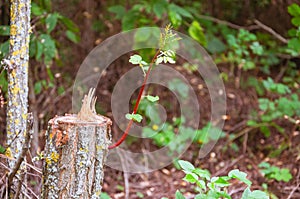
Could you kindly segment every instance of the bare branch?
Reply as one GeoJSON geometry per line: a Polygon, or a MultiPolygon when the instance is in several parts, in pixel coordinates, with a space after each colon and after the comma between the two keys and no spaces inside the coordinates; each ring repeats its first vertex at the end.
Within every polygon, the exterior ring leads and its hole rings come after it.
{"type": "Polygon", "coordinates": [[[254,21],[255,25],[256,24],[261,28],[273,35],[273,36],[285,44],[289,43],[288,42],[288,40],[276,32],[271,28],[267,26],[258,20],[256,18],[254,21]]]}

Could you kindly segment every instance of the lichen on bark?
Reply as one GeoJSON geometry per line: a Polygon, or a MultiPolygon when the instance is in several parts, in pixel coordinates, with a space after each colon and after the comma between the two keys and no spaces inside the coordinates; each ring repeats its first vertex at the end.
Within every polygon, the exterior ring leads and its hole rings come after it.
{"type": "Polygon", "coordinates": [[[100,198],[100,196],[104,174],[103,169],[108,150],[108,147],[111,142],[110,129],[111,123],[110,119],[96,114],[95,106],[96,100],[94,96],[95,90],[93,89],[84,97],[81,110],[78,114],[61,116],[57,116],[49,121],[49,126],[46,135],[45,157],[43,177],[42,199],[63,198],[100,198]]]}
{"type": "MultiPolygon", "coordinates": [[[[8,71],[8,88],[7,121],[7,144],[9,147],[9,154],[12,159],[18,159],[22,150],[24,143],[26,132],[27,121],[28,113],[27,115],[28,101],[28,73],[29,51],[29,42],[31,29],[30,24],[30,0],[11,0],[10,15],[10,38],[9,57],[7,60],[11,67],[7,69],[8,71]]],[[[16,187],[20,180],[19,171],[14,180],[14,182],[11,188],[16,187]]],[[[8,164],[10,168],[13,168],[15,164],[15,160],[9,160],[8,164]]],[[[23,163],[20,168],[25,170],[25,164],[23,163]]],[[[26,185],[26,182],[22,183],[26,185]]]]}

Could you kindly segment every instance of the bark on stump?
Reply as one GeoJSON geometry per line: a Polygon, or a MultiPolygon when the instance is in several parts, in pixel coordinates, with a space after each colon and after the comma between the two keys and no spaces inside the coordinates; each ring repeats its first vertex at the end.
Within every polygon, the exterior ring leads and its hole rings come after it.
{"type": "Polygon", "coordinates": [[[58,116],[50,120],[46,137],[45,158],[43,180],[42,198],[46,199],[63,198],[82,198],[86,199],[95,198],[100,198],[102,186],[101,186],[104,176],[103,167],[107,154],[109,145],[111,141],[110,133],[111,119],[95,114],[94,106],[96,99],[91,97],[90,92],[88,96],[85,97],[81,111],[78,115],[72,115],[58,116]]]}

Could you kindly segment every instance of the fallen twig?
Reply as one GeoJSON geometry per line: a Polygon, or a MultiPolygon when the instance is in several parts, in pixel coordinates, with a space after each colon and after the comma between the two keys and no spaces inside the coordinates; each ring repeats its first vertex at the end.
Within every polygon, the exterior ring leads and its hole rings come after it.
{"type": "Polygon", "coordinates": [[[291,199],[295,191],[299,188],[300,184],[299,180],[300,176],[300,168],[297,175],[297,181],[296,179],[297,184],[290,193],[287,199],[291,199]]]}

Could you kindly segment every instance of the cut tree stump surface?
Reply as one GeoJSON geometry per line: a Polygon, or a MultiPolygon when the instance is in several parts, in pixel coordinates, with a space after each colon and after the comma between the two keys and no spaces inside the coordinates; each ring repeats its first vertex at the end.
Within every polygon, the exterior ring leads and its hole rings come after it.
{"type": "Polygon", "coordinates": [[[45,159],[42,198],[99,198],[102,187],[101,185],[103,180],[103,167],[108,151],[108,147],[111,142],[110,128],[112,123],[110,119],[99,115],[95,115],[93,121],[85,121],[79,120],[77,115],[66,115],[64,116],[57,116],[49,121],[48,132],[47,130],[46,136],[45,159]]]}

